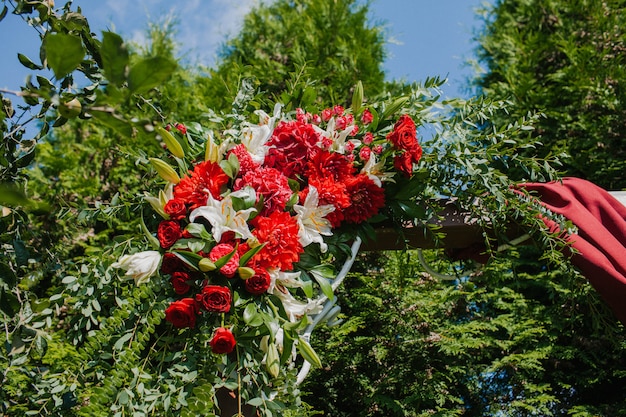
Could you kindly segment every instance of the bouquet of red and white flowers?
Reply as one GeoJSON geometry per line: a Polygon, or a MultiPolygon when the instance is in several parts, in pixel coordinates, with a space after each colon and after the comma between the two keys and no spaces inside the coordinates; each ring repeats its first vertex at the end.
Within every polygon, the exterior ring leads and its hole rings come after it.
{"type": "Polygon", "coordinates": [[[363,107],[360,102],[349,111],[338,105],[315,114],[298,109],[290,114],[283,114],[281,105],[276,105],[271,116],[260,110],[255,112],[255,122],[237,120],[216,136],[196,124],[185,125],[177,123],[156,130],[171,155],[169,160],[150,158],[150,163],[167,185],[156,196],[146,195],[146,199],[161,218],[156,233],[146,233],[158,249],[123,256],[114,266],[125,269],[127,276],[142,284],[158,273],[171,284],[161,290],[171,295],[171,302],[163,314],[175,329],[192,329],[205,336],[212,352],[218,355],[231,354],[236,348],[261,358],[266,373],[272,377],[278,377],[282,365],[292,363],[294,346],[308,362],[316,363],[320,360],[300,333],[322,306],[320,299],[332,299],[333,266],[345,258],[347,244],[356,238],[359,227],[382,214],[390,197],[386,194],[385,185],[411,176],[422,154],[414,121],[407,115],[393,116],[392,111],[380,117],[374,108],[363,107]]]}

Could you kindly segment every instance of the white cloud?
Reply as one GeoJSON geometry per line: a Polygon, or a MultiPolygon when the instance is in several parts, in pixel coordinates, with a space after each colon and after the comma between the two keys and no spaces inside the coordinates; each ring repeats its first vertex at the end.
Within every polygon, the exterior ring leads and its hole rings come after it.
{"type": "Polygon", "coordinates": [[[124,38],[136,43],[145,44],[148,23],[162,23],[169,16],[173,16],[178,23],[175,27],[176,32],[176,41],[180,46],[180,53],[190,60],[206,65],[214,64],[220,45],[230,37],[235,36],[241,28],[244,17],[260,0],[188,0],[183,3],[163,0],[108,0],[97,2],[90,0],[75,0],[75,5],[81,7],[88,18],[93,31],[97,33],[106,29],[111,29],[121,34],[124,38]]]}

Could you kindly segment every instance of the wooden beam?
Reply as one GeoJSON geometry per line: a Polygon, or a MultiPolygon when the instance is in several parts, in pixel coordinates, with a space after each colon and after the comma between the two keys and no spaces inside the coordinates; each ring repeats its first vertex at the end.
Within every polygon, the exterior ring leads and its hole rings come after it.
{"type": "MultiPolygon", "coordinates": [[[[361,251],[400,250],[416,248],[427,249],[439,248],[452,249],[463,249],[484,244],[484,232],[476,220],[471,218],[470,213],[461,210],[450,201],[436,219],[431,219],[427,223],[437,226],[437,232],[442,234],[446,237],[436,242],[433,233],[422,227],[406,227],[401,230],[395,227],[377,227],[376,232],[376,239],[362,244],[361,251]]],[[[626,207],[626,191],[614,191],[609,193],[626,207]]]]}

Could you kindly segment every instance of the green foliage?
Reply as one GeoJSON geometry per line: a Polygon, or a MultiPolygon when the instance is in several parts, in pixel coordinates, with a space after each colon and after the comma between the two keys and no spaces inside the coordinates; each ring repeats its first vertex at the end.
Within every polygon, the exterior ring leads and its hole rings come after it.
{"type": "MultiPolygon", "coordinates": [[[[478,56],[487,69],[475,82],[482,92],[495,99],[510,100],[509,110],[513,117],[525,115],[529,112],[542,112],[545,117],[540,120],[535,134],[544,145],[531,152],[541,156],[565,152],[568,156],[565,167],[567,175],[585,178],[609,190],[626,188],[626,158],[623,138],[626,133],[624,108],[625,94],[621,86],[626,78],[624,20],[624,2],[618,1],[554,0],[550,1],[502,0],[485,10],[485,30],[480,34],[478,56]]],[[[507,124],[506,117],[500,123],[507,124]]]]}
{"type": "Polygon", "coordinates": [[[367,25],[368,5],[351,0],[342,0],[327,2],[312,0],[294,2],[285,0],[279,0],[256,8],[246,16],[242,32],[224,46],[221,60],[217,68],[211,72],[211,78],[207,85],[207,97],[215,96],[214,106],[218,109],[228,109],[237,92],[241,79],[253,77],[257,79],[259,89],[267,94],[270,99],[288,104],[280,95],[285,92],[298,101],[294,107],[314,103],[321,108],[341,104],[347,107],[351,96],[350,89],[361,81],[364,89],[372,97],[383,90],[384,76],[381,66],[384,55],[382,32],[379,27],[367,25]],[[289,84],[288,79],[312,80],[312,86],[304,83],[289,84]]]}
{"type": "MultiPolygon", "coordinates": [[[[623,399],[625,339],[622,326],[614,320],[597,322],[597,309],[606,310],[602,302],[581,276],[566,268],[544,269],[538,249],[529,248],[522,254],[514,252],[489,264],[484,270],[450,284],[436,281],[422,272],[415,252],[378,254],[364,254],[339,295],[346,321],[339,327],[316,333],[313,343],[326,366],[314,372],[302,387],[311,394],[304,399],[316,408],[334,416],[395,416],[578,415],[622,415],[626,411],[623,399]]],[[[439,269],[449,262],[433,251],[428,258],[439,269]]]]}

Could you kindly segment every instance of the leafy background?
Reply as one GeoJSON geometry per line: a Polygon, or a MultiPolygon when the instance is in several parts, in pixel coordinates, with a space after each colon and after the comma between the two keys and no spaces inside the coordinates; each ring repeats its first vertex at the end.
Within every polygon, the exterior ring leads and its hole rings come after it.
{"type": "MultiPolygon", "coordinates": [[[[7,19],[26,17],[35,28],[41,25],[53,28],[40,55],[23,56],[19,62],[34,73],[19,98],[2,91],[1,217],[0,300],[2,327],[0,408],[5,415],[200,415],[212,408],[214,374],[201,353],[163,355],[175,341],[164,330],[161,312],[166,299],[154,294],[150,286],[135,288],[120,282],[108,267],[130,244],[139,229],[140,191],[151,188],[153,174],[146,168],[147,156],[162,152],[152,128],[167,121],[183,120],[211,125],[214,112],[228,112],[241,80],[252,75],[257,89],[270,92],[253,102],[264,107],[275,96],[290,105],[326,106],[350,95],[353,84],[362,79],[368,99],[390,99],[414,89],[437,93],[440,81],[434,78],[418,85],[386,80],[381,65],[384,54],[384,31],[367,20],[366,6],[348,0],[329,2],[306,0],[306,14],[282,0],[255,10],[245,18],[241,33],[231,39],[215,67],[206,72],[180,62],[172,35],[175,26],[151,26],[144,46],[128,43],[114,33],[93,34],[83,16],[63,4],[57,15],[48,15],[48,2],[3,1],[7,19]],[[289,28],[295,44],[308,46],[282,49],[289,28]],[[34,115],[34,133],[18,128],[34,115]],[[342,34],[337,42],[327,42],[329,33],[342,34]],[[274,22],[272,9],[280,10],[281,23],[274,22]],[[39,70],[45,59],[53,74],[39,70]],[[80,78],[81,89],[71,87],[80,78]],[[270,54],[280,48],[281,58],[270,54]]],[[[415,252],[363,253],[340,295],[345,324],[314,333],[314,344],[326,367],[313,372],[302,387],[287,386],[279,401],[284,401],[285,409],[265,408],[265,415],[303,415],[321,412],[331,416],[530,415],[616,416],[626,414],[624,330],[583,277],[569,267],[554,248],[542,246],[518,247],[496,257],[480,271],[451,283],[441,283],[421,271],[415,252]]],[[[524,179],[530,175],[553,175],[541,168],[545,160],[563,160],[562,174],[582,176],[611,189],[623,189],[623,59],[623,2],[502,0],[484,10],[484,30],[476,36],[479,58],[487,71],[474,80],[476,99],[450,101],[451,113],[425,114],[425,121],[444,127],[441,137],[447,144],[439,154],[431,154],[429,179],[470,200],[480,192],[493,191],[485,204],[495,209],[501,203],[503,178],[524,179]],[[507,168],[476,156],[483,147],[514,162],[507,168]]],[[[435,269],[456,272],[459,266],[439,250],[425,254],[435,269]]],[[[411,106],[441,103],[428,94],[412,96],[411,106]]]]}

